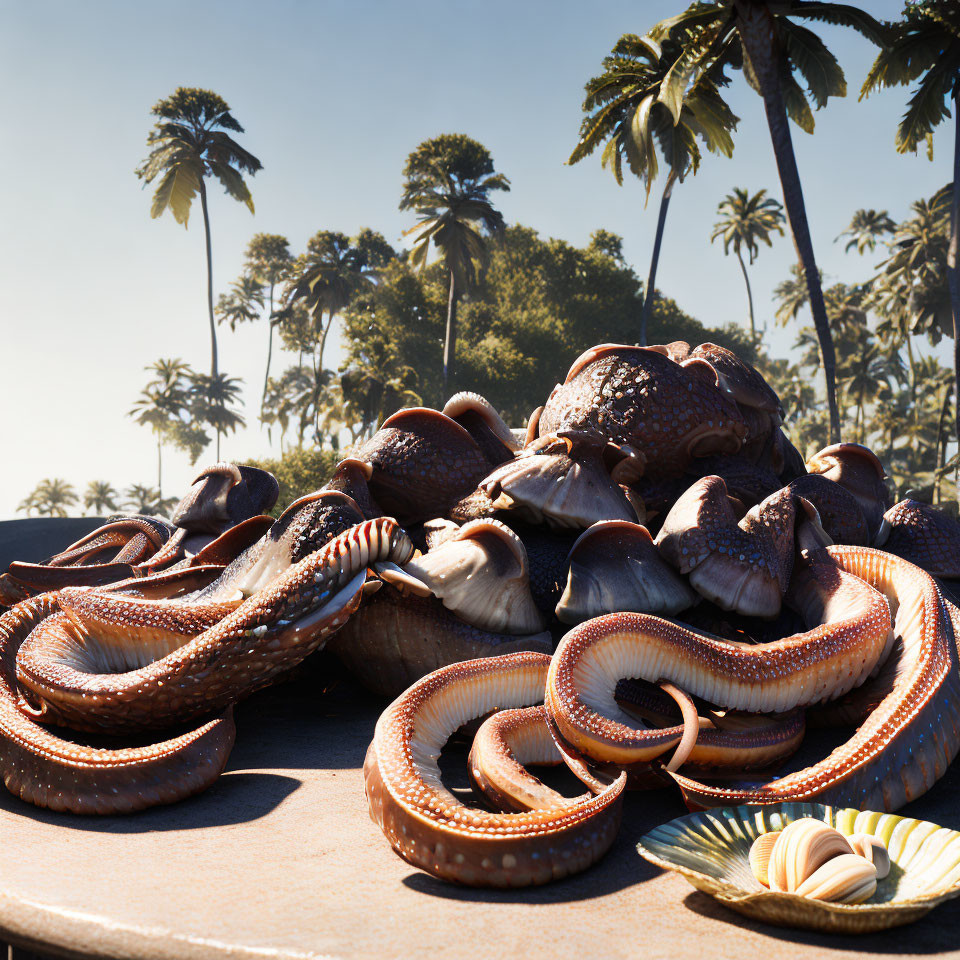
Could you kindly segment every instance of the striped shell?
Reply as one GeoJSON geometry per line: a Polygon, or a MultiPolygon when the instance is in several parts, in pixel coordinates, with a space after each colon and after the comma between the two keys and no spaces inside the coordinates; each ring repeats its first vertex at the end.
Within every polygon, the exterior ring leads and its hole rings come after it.
{"type": "Polygon", "coordinates": [[[785,803],[761,806],[751,805],[713,809],[677,818],[648,832],[638,844],[638,853],[656,865],[682,874],[691,884],[737,912],[773,924],[842,933],[864,933],[906,924],[917,920],[941,902],[960,895],[960,833],[929,822],[891,814],[805,803],[785,803]],[[792,894],[767,891],[754,877],[749,862],[750,846],[760,834],[779,830],[803,816],[820,819],[847,837],[856,833],[878,836],[889,849],[891,873],[878,883],[876,893],[864,904],[850,905],[812,900],[792,894]]]}

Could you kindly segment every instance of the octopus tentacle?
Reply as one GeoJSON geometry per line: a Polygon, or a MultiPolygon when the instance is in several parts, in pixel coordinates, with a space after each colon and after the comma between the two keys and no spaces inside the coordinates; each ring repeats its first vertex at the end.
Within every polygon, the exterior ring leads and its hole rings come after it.
{"type": "Polygon", "coordinates": [[[835,546],[826,550],[841,569],[862,579],[883,593],[897,607],[895,633],[902,639],[892,688],[852,737],[820,762],[755,788],[729,789],[708,786],[674,773],[688,806],[700,807],[742,803],[768,803],[789,800],[809,800],[891,811],[920,796],[941,777],[960,748],[960,674],[958,670],[957,629],[960,624],[960,611],[942,598],[934,580],[917,567],[891,555],[867,548],[835,546]]]}
{"type": "Polygon", "coordinates": [[[0,617],[0,773],[8,790],[22,799],[39,806],[76,813],[112,814],[130,812],[182,799],[208,787],[221,774],[233,745],[235,730],[230,710],[196,729],[150,745],[115,749],[95,748],[64,739],[34,722],[17,708],[15,659],[18,647],[27,634],[59,609],[56,594],[45,594],[23,601],[0,617]]]}
{"type": "Polygon", "coordinates": [[[891,648],[892,639],[890,613],[884,596],[828,561],[819,560],[796,591],[806,621],[821,623],[806,633],[765,644],[741,645],[708,637],[648,614],[611,614],[583,623],[564,636],[552,661],[548,678],[545,705],[561,736],[578,751],[596,760],[627,765],[653,760],[679,741],[682,729],[639,730],[614,699],[617,682],[624,677],[673,682],[691,694],[724,707],[755,712],[779,712],[839,696],[866,679],[891,648]]]}
{"type": "Polygon", "coordinates": [[[533,705],[542,699],[549,657],[543,654],[520,653],[450,665],[420,680],[392,703],[381,716],[364,765],[366,793],[372,819],[380,826],[396,852],[411,863],[439,877],[477,886],[520,886],[547,882],[583,870],[606,852],[618,831],[625,775],[598,795],[560,808],[516,813],[491,813],[466,806],[442,785],[437,759],[448,737],[466,722],[499,708],[533,705]]]}
{"type": "Polygon", "coordinates": [[[527,765],[557,766],[564,761],[551,735],[544,706],[539,705],[498,711],[484,721],[475,735],[468,759],[468,768],[471,782],[497,810],[508,812],[541,809],[557,809],[589,798],[589,793],[572,800],[544,784],[526,769],[527,765]]]}
{"type": "MultiPolygon", "coordinates": [[[[368,565],[380,559],[404,563],[412,556],[413,546],[394,520],[383,518],[358,524],[302,560],[244,602],[235,611],[161,659],[145,667],[123,673],[90,673],[45,651],[46,643],[38,645],[18,661],[18,681],[35,708],[45,704],[47,719],[79,729],[126,730],[149,729],[211,713],[260,688],[320,647],[359,605],[368,565]]],[[[62,621],[48,627],[47,640],[62,626],[62,621]]]]}

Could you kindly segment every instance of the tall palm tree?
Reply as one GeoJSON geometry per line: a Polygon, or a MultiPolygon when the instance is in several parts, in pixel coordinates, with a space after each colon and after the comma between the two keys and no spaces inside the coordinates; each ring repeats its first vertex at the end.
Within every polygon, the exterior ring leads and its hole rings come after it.
{"type": "Polygon", "coordinates": [[[738,121],[718,92],[728,81],[721,68],[705,71],[689,86],[675,82],[682,48],[674,41],[656,34],[641,37],[631,34],[623,35],[603,62],[603,73],[587,81],[582,109],[587,115],[582,122],[579,141],[567,162],[574,165],[606,142],[601,162],[611,170],[618,184],[622,185],[624,160],[632,173],[644,182],[647,198],[659,168],[657,145],[669,171],[662,196],[640,322],[639,343],[646,346],[646,330],[653,302],[655,281],[666,217],[674,185],[698,169],[701,158],[698,137],[711,152],[732,156],[732,132],[738,121]]]}
{"type": "Polygon", "coordinates": [[[213,176],[219,180],[228,195],[245,204],[254,213],[254,203],[242,173],[254,174],[262,168],[260,161],[236,142],[226,131],[242,133],[244,129],[231,114],[229,106],[223,98],[209,90],[180,87],[172,96],[159,100],[151,110],[158,119],[146,140],[151,153],[135,172],[145,183],[151,183],[159,177],[151,208],[151,217],[158,218],[169,208],[177,222],[187,226],[190,210],[194,196],[199,193],[205,229],[209,325],[211,341],[211,376],[216,377],[219,371],[213,297],[212,256],[206,177],[213,176]]]}
{"type": "Polygon", "coordinates": [[[244,419],[234,408],[237,403],[242,403],[241,394],[241,380],[222,373],[212,376],[192,372],[189,381],[190,411],[194,419],[213,428],[216,434],[216,458],[220,460],[220,442],[222,434],[233,432],[240,427],[246,425],[244,419]]]}
{"type": "Polygon", "coordinates": [[[159,491],[142,484],[132,484],[125,492],[126,499],[124,505],[129,510],[134,513],[146,515],[166,515],[174,505],[178,502],[176,498],[162,498],[159,491]]]}
{"type": "Polygon", "coordinates": [[[878,238],[894,233],[896,225],[886,210],[859,209],[854,212],[849,226],[835,238],[835,242],[843,237],[850,237],[843,251],[848,252],[855,247],[858,254],[862,255],[867,250],[874,252],[878,238]]]}
{"type": "Polygon", "coordinates": [[[747,289],[751,337],[755,342],[757,338],[752,292],[746,267],[740,249],[746,246],[751,266],[758,254],[760,241],[772,246],[771,235],[776,232],[783,236],[784,213],[782,205],[775,199],[766,197],[766,190],[761,190],[751,196],[747,189],[735,188],[718,206],[717,213],[723,218],[715,225],[710,239],[723,238],[725,256],[732,247],[737,257],[747,289]]]}
{"type": "Polygon", "coordinates": [[[78,497],[72,485],[63,479],[56,478],[40,480],[36,487],[18,506],[18,511],[24,511],[28,516],[35,511],[39,516],[54,517],[67,517],[67,507],[78,503],[78,497]]]}
{"type": "Polygon", "coordinates": [[[292,263],[292,256],[289,249],[289,242],[285,236],[257,232],[251,239],[246,250],[246,270],[267,292],[267,317],[269,333],[268,342],[268,352],[261,406],[261,411],[265,402],[270,373],[274,329],[278,322],[274,315],[274,296],[276,286],[286,278],[292,263]]]}
{"type": "Polygon", "coordinates": [[[425,268],[431,243],[439,251],[449,278],[446,326],[443,353],[443,389],[448,396],[454,371],[456,342],[456,310],[459,297],[475,282],[486,257],[488,237],[501,233],[504,226],[503,215],[491,204],[490,195],[495,191],[510,191],[510,180],[496,171],[490,153],[482,144],[462,134],[444,134],[420,144],[408,157],[403,171],[404,183],[399,209],[415,211],[418,223],[403,233],[412,240],[411,262],[416,267],[425,268]]]}
{"type": "Polygon", "coordinates": [[[876,44],[884,44],[887,35],[879,22],[858,8],[844,4],[804,0],[713,0],[693,3],[684,13],[658,24],[657,32],[676,39],[683,45],[682,66],[675,71],[677,86],[705,71],[742,66],[747,80],[761,95],[779,173],[788,219],[809,291],[811,309],[823,359],[832,443],[840,440],[840,420],[835,381],[836,359],[804,203],[802,188],[793,147],[788,117],[809,133],[813,131],[814,121],[808,98],[820,109],[831,96],[845,96],[846,82],[839,63],[815,32],[793,21],[794,17],[854,28],[876,44]],[[808,87],[806,93],[794,74],[798,72],[808,87]]]}
{"type": "Polygon", "coordinates": [[[333,322],[350,303],[359,291],[374,281],[379,272],[397,254],[381,235],[366,228],[352,240],[342,233],[331,231],[320,231],[309,240],[306,254],[298,258],[290,270],[285,309],[278,315],[284,319],[291,318],[296,304],[304,304],[313,322],[313,365],[314,387],[312,396],[315,430],[320,434],[321,396],[333,381],[324,371],[323,360],[326,345],[333,322]]]}
{"type": "Polygon", "coordinates": [[[162,499],[162,448],[164,440],[170,437],[188,403],[186,381],[192,372],[188,364],[178,358],[166,359],[162,358],[144,368],[154,372],[155,376],[144,388],[128,414],[139,424],[152,427],[157,441],[157,495],[162,499]]]}
{"type": "Polygon", "coordinates": [[[108,512],[112,512],[118,509],[119,492],[108,482],[92,481],[88,484],[83,500],[85,509],[94,511],[96,515],[102,515],[108,512]]]}

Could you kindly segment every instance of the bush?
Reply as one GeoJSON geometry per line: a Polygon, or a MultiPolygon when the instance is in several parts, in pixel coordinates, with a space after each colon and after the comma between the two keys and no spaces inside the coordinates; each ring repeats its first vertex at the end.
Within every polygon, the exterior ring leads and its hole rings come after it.
{"type": "Polygon", "coordinates": [[[279,483],[280,490],[277,503],[271,512],[273,516],[279,516],[286,507],[298,498],[322,487],[330,478],[342,455],[332,450],[321,450],[315,447],[295,447],[285,451],[279,459],[254,459],[242,461],[247,464],[268,471],[274,475],[279,483]]]}

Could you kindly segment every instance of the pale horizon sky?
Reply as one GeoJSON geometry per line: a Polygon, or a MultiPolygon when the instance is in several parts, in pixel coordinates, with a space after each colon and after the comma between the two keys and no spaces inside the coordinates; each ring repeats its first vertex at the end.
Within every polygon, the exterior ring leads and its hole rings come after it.
{"type": "MultiPolygon", "coordinates": [[[[15,517],[17,505],[43,477],[62,477],[82,492],[90,480],[155,484],[154,435],[126,415],[147,379],[143,367],[160,357],[179,356],[203,370],[209,362],[202,218],[197,204],[186,232],[171,216],[150,220],[150,189],[143,190],[133,171],[145,155],[151,105],[180,86],[209,87],[224,96],[246,131],[239,139],[265,166],[250,182],[257,215],[210,187],[215,291],[222,292],[241,270],[244,248],[254,232],[284,233],[297,253],[318,229],[379,229],[395,246],[413,218],[397,211],[404,158],[420,141],[444,132],[463,132],[485,143],[513,189],[498,198],[506,219],[582,246],[599,226],[623,235],[626,260],[645,278],[662,182],[644,209],[642,186],[632,178],[620,189],[595,155],[573,167],[564,166],[580,127],[583,86],[623,32],[643,33],[658,20],[684,9],[684,2],[610,0],[601,7],[563,0],[490,1],[482,7],[453,0],[411,0],[405,3],[336,1],[256,3],[167,0],[162,12],[143,3],[0,0],[0,95],[5,128],[0,159],[0,279],[4,290],[0,371],[5,409],[4,468],[0,473],[0,519],[15,517]]],[[[898,220],[951,177],[952,124],[937,134],[935,161],[894,152],[893,135],[909,93],[901,87],[857,103],[857,93],[875,50],[853,31],[825,28],[821,33],[846,70],[849,94],[816,114],[816,135],[793,132],[817,257],[827,282],[864,280],[882,255],[860,258],[833,241],[859,207],[885,208],[898,220]]],[[[741,120],[733,160],[706,155],[700,173],[677,187],[670,207],[657,287],[707,325],[746,321],[745,293],[736,260],[708,241],[718,202],[736,185],[781,196],[760,100],[737,75],[726,96],[741,120]]],[[[266,355],[267,327],[258,323],[236,331],[219,328],[221,369],[244,379],[248,428],[223,440],[223,457],[239,461],[279,453],[255,423],[266,355]]],[[[790,356],[795,332],[773,328],[771,293],[795,259],[786,237],[763,251],[750,273],[758,312],[775,355],[790,356]]],[[[194,467],[176,450],[165,451],[164,494],[181,495],[201,466],[215,459],[212,445],[194,467]]],[[[879,0],[860,4],[879,18],[897,18],[903,3],[879,0]]],[[[297,359],[274,351],[274,372],[297,359]]],[[[335,342],[327,364],[340,364],[335,342]]]]}

